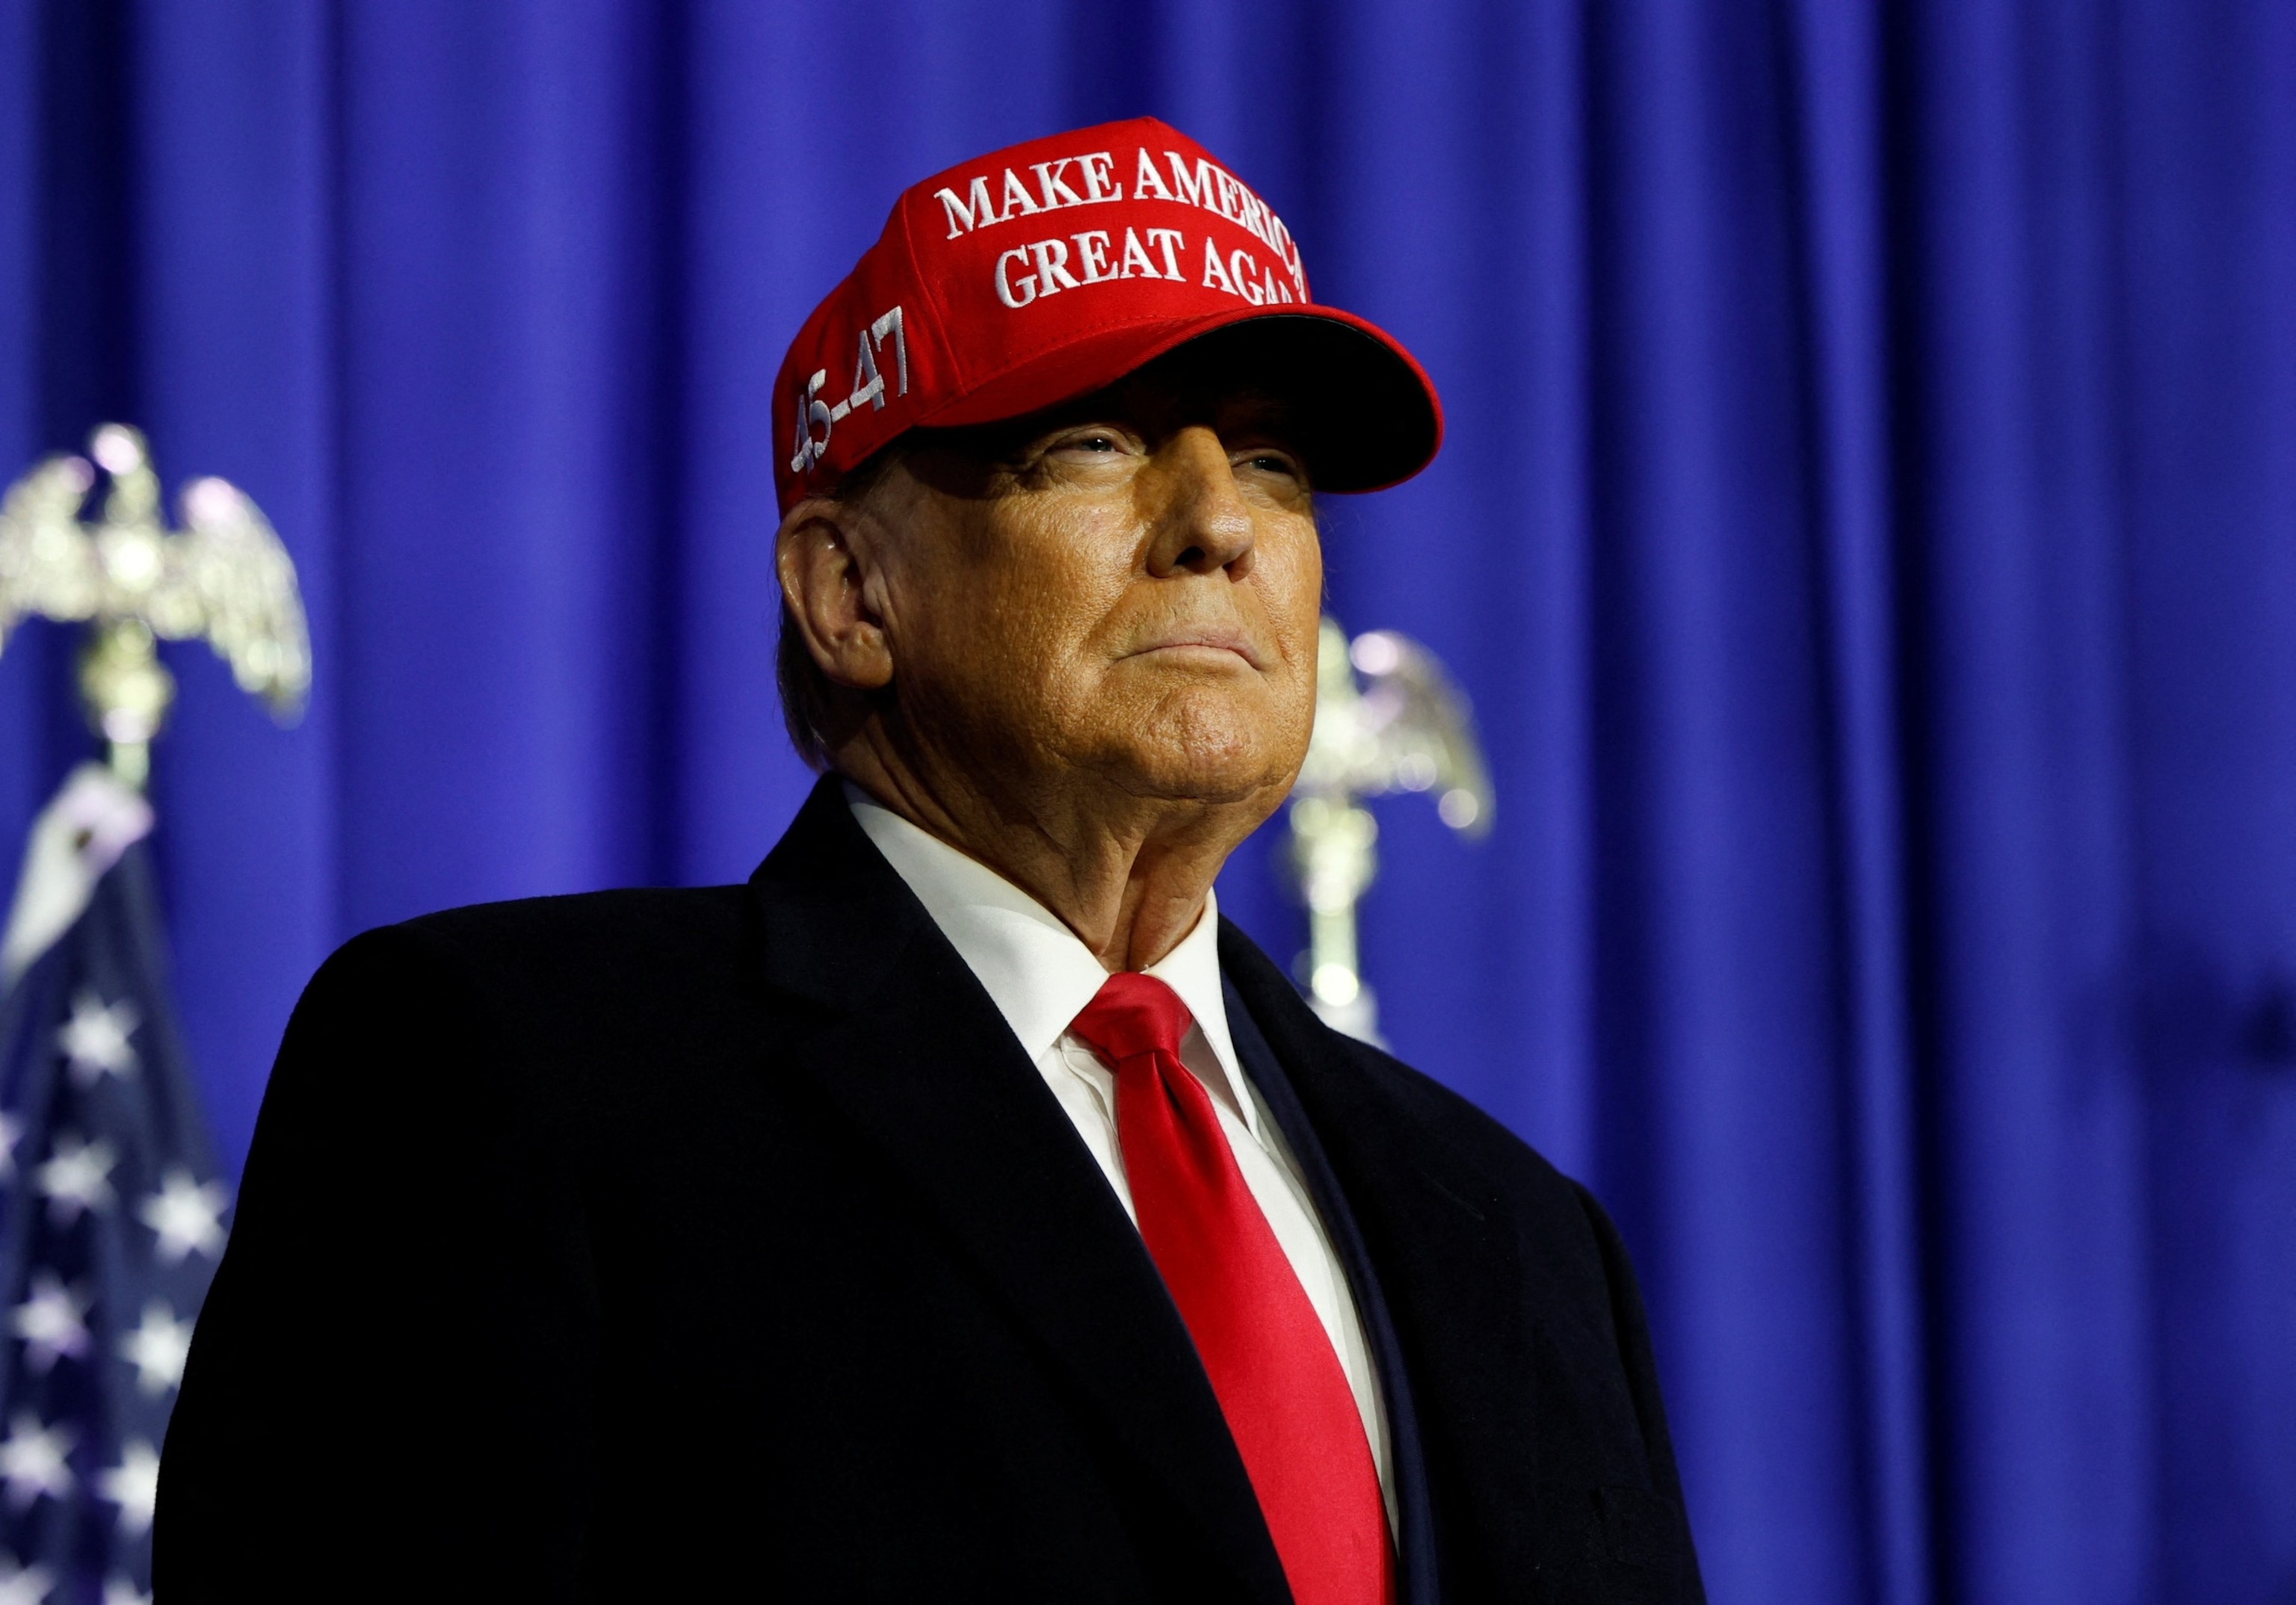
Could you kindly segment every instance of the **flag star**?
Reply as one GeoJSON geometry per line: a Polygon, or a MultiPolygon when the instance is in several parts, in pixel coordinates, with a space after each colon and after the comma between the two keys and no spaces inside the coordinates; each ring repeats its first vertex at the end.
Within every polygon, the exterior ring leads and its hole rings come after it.
{"type": "Polygon", "coordinates": [[[130,1038],[142,1021],[139,1010],[126,999],[106,1005],[94,991],[82,990],[74,999],[71,1017],[59,1031],[58,1039],[70,1061],[70,1075],[74,1085],[85,1090],[108,1073],[126,1078],[135,1074],[140,1060],[130,1038]]]}
{"type": "Polygon", "coordinates": [[[114,1196],[108,1177],[118,1159],[110,1144],[100,1140],[91,1144],[70,1134],[60,1134],[54,1140],[53,1156],[34,1173],[37,1185],[48,1199],[51,1219],[60,1225],[69,1224],[86,1209],[102,1213],[110,1207],[114,1196]]]}
{"type": "Polygon", "coordinates": [[[152,1605],[152,1596],[140,1590],[127,1578],[115,1576],[106,1581],[102,1605],[152,1605]]]}
{"type": "Polygon", "coordinates": [[[119,1354],[137,1369],[139,1388],[147,1396],[156,1396],[180,1384],[191,1341],[193,1322],[176,1320],[168,1304],[155,1298],[147,1305],[139,1326],[123,1334],[119,1341],[119,1354]]]}
{"type": "MultiPolygon", "coordinates": [[[[8,1437],[0,1442],[0,1485],[4,1485],[6,1502],[18,1511],[27,1511],[44,1495],[61,1499],[71,1492],[75,1482],[66,1458],[76,1436],[68,1427],[42,1427],[35,1414],[20,1411],[12,1417],[8,1437]]],[[[0,1593],[0,1603],[8,1597],[0,1593]]]]}
{"type": "Polygon", "coordinates": [[[28,1362],[35,1373],[45,1375],[61,1356],[78,1357],[86,1352],[90,1336],[85,1319],[90,1306],[86,1298],[62,1282],[52,1271],[43,1269],[34,1273],[29,1297],[11,1314],[12,1331],[26,1344],[28,1362]]]}
{"type": "Polygon", "coordinates": [[[20,1567],[12,1556],[0,1555],[0,1605],[44,1605],[54,1587],[55,1578],[48,1568],[37,1565],[27,1568],[20,1567]]]}
{"type": "Polygon", "coordinates": [[[226,1238],[219,1218],[229,1200],[221,1182],[196,1183],[189,1171],[176,1167],[166,1174],[160,1191],[147,1198],[138,1209],[139,1217],[158,1234],[157,1250],[164,1263],[175,1265],[194,1251],[213,1258],[219,1251],[226,1238]]]}
{"type": "Polygon", "coordinates": [[[160,1464],[160,1454],[146,1439],[132,1439],[123,1447],[120,1465],[101,1472],[96,1480],[100,1496],[119,1507],[119,1524],[123,1536],[138,1536],[150,1527],[156,1504],[160,1464]]]}

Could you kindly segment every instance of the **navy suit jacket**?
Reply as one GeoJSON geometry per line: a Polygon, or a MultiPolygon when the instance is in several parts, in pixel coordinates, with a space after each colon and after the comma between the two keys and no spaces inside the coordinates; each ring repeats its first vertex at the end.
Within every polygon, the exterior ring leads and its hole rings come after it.
{"type": "MultiPolygon", "coordinates": [[[[232,1240],[201,1318],[163,1457],[154,1556],[162,1605],[319,1599],[1284,1601],[1289,1594],[1250,1486],[1185,1329],[1126,1214],[979,983],[825,783],[746,887],[611,893],[462,909],[359,937],[321,969],[291,1021],[258,1123],[232,1240]]],[[[1220,943],[1237,1052],[1304,1167],[1362,1308],[1391,1421],[1403,1601],[1655,1601],[1702,1599],[1639,1303],[1619,1239],[1592,1198],[1456,1094],[1316,1020],[1276,967],[1231,926],[1220,943]]]]}

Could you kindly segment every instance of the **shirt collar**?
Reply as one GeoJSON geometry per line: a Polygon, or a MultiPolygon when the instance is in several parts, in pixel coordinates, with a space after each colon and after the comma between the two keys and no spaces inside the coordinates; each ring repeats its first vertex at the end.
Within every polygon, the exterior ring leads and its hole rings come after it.
{"type": "MultiPolygon", "coordinates": [[[[1098,960],[1070,928],[1034,898],[988,868],[880,804],[849,782],[843,792],[857,822],[977,977],[1033,1061],[1054,1047],[1109,978],[1098,960]]],[[[1235,1106],[1256,1129],[1256,1112],[1237,1070],[1218,960],[1217,894],[1208,889],[1204,910],[1188,936],[1144,972],[1169,985],[1193,1017],[1235,1106]]]]}

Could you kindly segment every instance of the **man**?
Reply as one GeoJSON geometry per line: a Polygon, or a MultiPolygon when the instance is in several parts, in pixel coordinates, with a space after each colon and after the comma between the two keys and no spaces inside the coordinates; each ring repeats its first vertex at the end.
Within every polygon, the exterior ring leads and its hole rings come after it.
{"type": "Polygon", "coordinates": [[[1696,1600],[1700,1591],[1636,1290],[1617,1237],[1593,1200],[1482,1114],[1382,1053],[1328,1031],[1214,903],[1217,870],[1292,784],[1310,731],[1321,570],[1313,495],[1392,483],[1433,455],[1440,417],[1424,374],[1377,329],[1311,301],[1295,244],[1264,201],[1173,129],[1146,119],[1079,131],[988,156],[912,188],[870,252],[797,336],[776,393],[783,695],[800,748],[828,774],[746,888],[616,893],[461,910],[359,938],[322,969],[290,1027],[166,1449],[156,1544],[164,1601],[388,1599],[1409,1601],[1696,1600]]]}

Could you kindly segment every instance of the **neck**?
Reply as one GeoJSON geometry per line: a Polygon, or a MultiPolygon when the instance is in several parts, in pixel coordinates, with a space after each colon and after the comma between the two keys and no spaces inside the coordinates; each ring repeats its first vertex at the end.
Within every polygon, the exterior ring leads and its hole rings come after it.
{"type": "Polygon", "coordinates": [[[1142,798],[1097,775],[1070,771],[1026,777],[997,773],[996,766],[938,762],[871,729],[839,748],[834,767],[882,805],[1021,887],[1067,925],[1110,972],[1144,969],[1160,960],[1191,932],[1201,916],[1211,884],[1231,851],[1279,804],[1287,787],[1262,787],[1240,798],[1142,798]]]}

